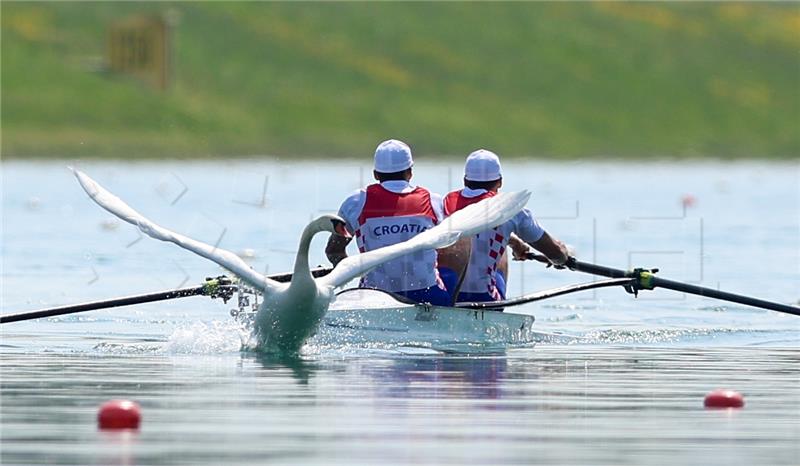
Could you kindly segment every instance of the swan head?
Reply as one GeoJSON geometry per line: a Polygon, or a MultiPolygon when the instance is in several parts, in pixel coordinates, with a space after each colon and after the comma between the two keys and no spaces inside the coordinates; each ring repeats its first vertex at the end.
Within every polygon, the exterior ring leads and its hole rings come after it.
{"type": "Polygon", "coordinates": [[[301,236],[295,260],[294,276],[292,282],[292,287],[298,283],[300,276],[313,282],[308,263],[309,257],[309,251],[312,239],[316,234],[326,231],[337,235],[350,236],[345,227],[345,221],[339,216],[327,214],[316,218],[307,225],[301,236]]]}
{"type": "Polygon", "coordinates": [[[345,227],[346,223],[341,217],[331,214],[326,214],[317,218],[309,225],[317,232],[321,232],[325,231],[345,237],[352,237],[345,227]]]}

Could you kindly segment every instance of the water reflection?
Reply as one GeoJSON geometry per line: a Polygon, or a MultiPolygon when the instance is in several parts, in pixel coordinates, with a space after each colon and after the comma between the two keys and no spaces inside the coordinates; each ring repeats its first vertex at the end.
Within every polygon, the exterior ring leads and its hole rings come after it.
{"type": "Polygon", "coordinates": [[[104,446],[97,449],[96,460],[94,464],[129,466],[141,463],[135,457],[135,450],[137,449],[139,440],[139,434],[138,430],[116,430],[103,430],[99,431],[96,438],[97,446],[104,446]]]}
{"type": "Polygon", "coordinates": [[[259,375],[268,375],[272,376],[276,372],[285,372],[286,369],[294,380],[303,385],[308,385],[309,381],[314,374],[320,367],[318,363],[298,355],[285,355],[269,353],[263,353],[251,351],[243,351],[241,356],[243,363],[254,362],[258,364],[263,370],[258,372],[259,375]]]}
{"type": "Polygon", "coordinates": [[[404,358],[390,360],[379,366],[363,365],[360,374],[372,378],[376,387],[376,395],[391,398],[426,398],[499,399],[503,393],[499,386],[505,377],[507,369],[507,358],[494,356],[490,357],[470,358],[466,357],[404,358]]]}
{"type": "Polygon", "coordinates": [[[256,362],[263,371],[258,373],[263,376],[273,376],[277,373],[288,371],[296,382],[305,386],[320,372],[331,373],[347,373],[349,377],[367,379],[376,389],[374,396],[382,398],[436,398],[499,399],[502,393],[500,386],[506,377],[508,362],[504,354],[478,357],[461,356],[427,357],[362,358],[352,358],[344,360],[320,360],[305,358],[301,356],[280,356],[250,352],[242,352],[242,362],[256,362]]]}

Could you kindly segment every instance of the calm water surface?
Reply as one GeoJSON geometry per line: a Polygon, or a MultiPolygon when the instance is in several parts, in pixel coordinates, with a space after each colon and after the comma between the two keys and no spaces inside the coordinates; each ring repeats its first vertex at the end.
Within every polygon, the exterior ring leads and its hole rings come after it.
{"type": "MultiPolygon", "coordinates": [[[[227,315],[231,305],[200,297],[5,325],[0,330],[0,464],[800,464],[800,318],[657,290],[635,299],[616,289],[566,296],[512,310],[536,316],[539,330],[564,334],[564,341],[470,353],[410,352],[398,344],[353,344],[334,331],[324,331],[309,342],[300,358],[286,360],[240,351],[246,332],[227,315]],[[138,432],[97,431],[97,406],[111,398],[135,399],[143,407],[143,423],[138,432]],[[703,395],[720,386],[742,391],[747,405],[741,410],[703,410],[703,395]]],[[[616,267],[660,267],[662,276],[788,303],[800,300],[800,166],[796,163],[552,163],[505,163],[506,189],[532,189],[531,208],[550,232],[570,244],[580,259],[616,267]]],[[[176,247],[140,237],[132,227],[116,222],[87,199],[62,162],[2,164],[2,313],[193,285],[222,271],[176,247]]],[[[311,216],[335,210],[343,196],[369,180],[369,165],[258,161],[215,163],[86,163],[78,165],[145,215],[170,228],[245,255],[259,271],[290,271],[297,235],[311,216]]],[[[510,296],[593,279],[585,275],[517,263],[512,265],[510,296]]],[[[415,180],[441,192],[457,186],[460,164],[429,164],[419,161],[415,180]]],[[[314,242],[312,262],[324,264],[323,238],[314,242]]]]}

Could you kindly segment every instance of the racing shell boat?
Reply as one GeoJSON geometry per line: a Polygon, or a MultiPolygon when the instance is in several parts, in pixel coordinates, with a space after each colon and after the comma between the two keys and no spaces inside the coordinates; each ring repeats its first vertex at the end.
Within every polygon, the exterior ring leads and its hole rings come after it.
{"type": "Polygon", "coordinates": [[[412,303],[392,294],[375,289],[353,288],[340,291],[323,318],[320,333],[333,328],[340,334],[339,338],[355,345],[370,342],[437,347],[456,345],[523,345],[539,341],[546,335],[537,333],[533,329],[535,318],[531,315],[504,312],[498,309],[472,309],[460,307],[437,306],[424,303],[412,303]]]}

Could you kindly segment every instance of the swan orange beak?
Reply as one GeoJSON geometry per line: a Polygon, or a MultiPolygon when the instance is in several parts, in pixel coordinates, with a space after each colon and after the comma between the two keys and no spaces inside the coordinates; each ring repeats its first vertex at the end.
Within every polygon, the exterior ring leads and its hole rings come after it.
{"type": "Polygon", "coordinates": [[[347,231],[347,230],[343,221],[334,219],[332,221],[335,233],[346,238],[349,238],[353,236],[347,231]]]}

